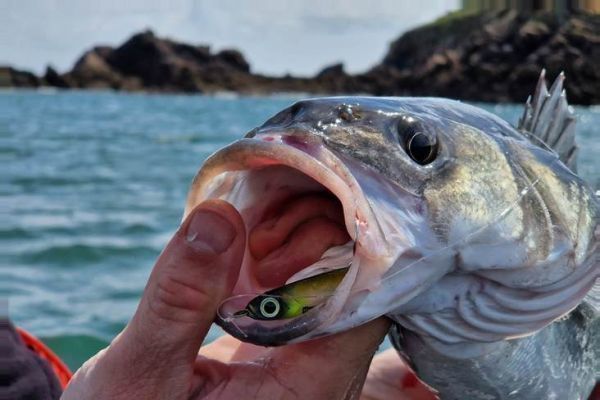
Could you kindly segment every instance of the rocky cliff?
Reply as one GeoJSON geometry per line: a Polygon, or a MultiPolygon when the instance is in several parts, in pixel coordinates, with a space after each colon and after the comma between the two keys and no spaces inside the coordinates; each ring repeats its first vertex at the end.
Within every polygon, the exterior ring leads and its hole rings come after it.
{"type": "Polygon", "coordinates": [[[36,87],[40,86],[43,82],[36,76],[31,72],[19,70],[9,66],[0,66],[0,87],[36,87]]]}
{"type": "Polygon", "coordinates": [[[312,78],[270,77],[254,74],[242,54],[235,50],[224,50],[213,54],[208,46],[195,46],[157,37],[149,31],[136,34],[119,47],[96,47],[84,53],[69,72],[61,75],[49,67],[42,78],[9,68],[0,68],[0,86],[31,86],[46,85],[64,88],[109,88],[117,90],[136,90],[207,93],[219,91],[233,91],[245,93],[267,93],[287,91],[298,91],[318,94],[363,93],[381,95],[418,95],[441,96],[467,100],[498,102],[506,101],[523,102],[532,90],[541,69],[546,68],[551,78],[564,70],[567,76],[566,87],[571,104],[600,104],[600,15],[578,14],[562,18],[550,13],[522,14],[510,11],[471,15],[451,14],[432,23],[406,33],[392,43],[384,59],[369,71],[355,75],[347,74],[341,64],[329,66],[312,78]]]}
{"type": "Polygon", "coordinates": [[[432,24],[410,31],[391,44],[390,49],[381,64],[367,74],[378,79],[377,91],[396,94],[432,95],[482,101],[523,101],[532,90],[541,69],[546,68],[549,76],[553,78],[563,70],[567,76],[566,89],[571,103],[585,104],[600,103],[600,15],[578,14],[561,20],[553,14],[542,13],[531,15],[520,15],[514,12],[499,13],[444,18],[432,24]]]}
{"type": "Polygon", "coordinates": [[[213,54],[207,46],[196,46],[158,38],[150,30],[135,35],[117,48],[102,46],[96,47],[84,53],[76,62],[72,70],[65,74],[60,75],[50,68],[46,71],[45,79],[51,86],[83,88],[110,88],[120,90],[138,90],[204,92],[219,90],[237,90],[243,85],[243,81],[249,74],[250,67],[240,52],[233,50],[226,50],[213,54]]]}

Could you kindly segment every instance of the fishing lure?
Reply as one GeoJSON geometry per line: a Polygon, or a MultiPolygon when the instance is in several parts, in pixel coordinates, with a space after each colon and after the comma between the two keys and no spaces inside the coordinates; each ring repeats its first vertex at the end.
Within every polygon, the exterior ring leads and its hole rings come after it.
{"type": "Polygon", "coordinates": [[[257,296],[249,302],[245,308],[233,314],[233,317],[239,317],[246,316],[258,320],[273,320],[294,318],[299,316],[316,306],[322,303],[331,296],[347,272],[350,266],[343,268],[334,270],[300,280],[266,292],[257,296]]]}

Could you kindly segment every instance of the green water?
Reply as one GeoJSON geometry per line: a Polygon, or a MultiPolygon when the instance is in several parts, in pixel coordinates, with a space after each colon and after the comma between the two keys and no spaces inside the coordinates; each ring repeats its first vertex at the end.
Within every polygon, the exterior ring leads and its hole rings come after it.
{"type": "MultiPolygon", "coordinates": [[[[3,169],[0,182],[0,298],[8,298],[10,316],[17,323],[43,339],[73,368],[103,347],[123,328],[135,308],[155,258],[179,224],[189,183],[203,160],[209,153],[232,141],[297,99],[292,97],[250,98],[127,94],[104,92],[54,92],[0,91],[0,161],[3,169]]],[[[598,187],[600,180],[599,163],[600,141],[592,136],[600,125],[600,108],[579,108],[580,174],[598,187]]],[[[486,106],[485,107],[511,121],[517,121],[521,106],[486,106]]],[[[216,329],[209,334],[211,339],[221,333],[216,329]]]]}

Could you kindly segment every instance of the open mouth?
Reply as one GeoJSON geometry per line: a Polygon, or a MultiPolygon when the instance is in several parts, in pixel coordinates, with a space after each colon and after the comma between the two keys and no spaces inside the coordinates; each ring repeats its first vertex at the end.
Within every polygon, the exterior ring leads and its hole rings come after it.
{"type": "MultiPolygon", "coordinates": [[[[264,211],[248,234],[248,252],[253,261],[253,275],[260,286],[272,288],[282,286],[290,280],[294,275],[317,262],[328,249],[345,244],[351,240],[345,228],[342,205],[334,195],[314,181],[314,191],[296,192],[293,187],[286,187],[281,181],[279,185],[275,184],[271,192],[265,192],[267,205],[264,211]],[[285,196],[285,191],[290,194],[285,196]]],[[[283,166],[283,172],[295,182],[305,177],[295,176],[297,172],[283,166]]],[[[272,176],[275,166],[260,172],[272,176]]]]}
{"type": "Polygon", "coordinates": [[[358,184],[337,158],[322,146],[299,141],[296,137],[291,143],[286,143],[287,136],[281,135],[275,140],[269,134],[269,140],[245,139],[232,144],[209,158],[194,181],[188,197],[185,216],[203,200],[217,198],[230,202],[241,214],[247,228],[247,244],[239,279],[233,291],[231,300],[224,305],[223,312],[219,314],[218,322],[231,334],[259,344],[278,344],[303,334],[317,326],[341,306],[356,278],[357,272],[353,265],[335,291],[337,301],[327,301],[319,307],[291,320],[273,321],[256,321],[246,317],[235,321],[227,317],[243,308],[252,297],[283,285],[330,270],[347,267],[349,262],[356,256],[354,242],[366,253],[370,251],[368,235],[363,236],[369,221],[368,208],[358,184]]]}

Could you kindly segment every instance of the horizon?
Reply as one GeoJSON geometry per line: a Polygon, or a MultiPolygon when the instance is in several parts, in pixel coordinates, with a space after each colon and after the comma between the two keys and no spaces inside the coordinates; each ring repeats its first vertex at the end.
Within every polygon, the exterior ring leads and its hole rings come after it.
{"type": "Polygon", "coordinates": [[[284,4],[276,0],[261,0],[259,4],[247,2],[208,0],[143,1],[137,0],[124,4],[113,1],[97,3],[68,0],[61,2],[62,7],[56,8],[57,0],[42,0],[35,4],[13,0],[8,4],[0,25],[0,36],[16,38],[0,44],[0,63],[39,74],[43,74],[48,64],[61,73],[68,71],[85,51],[99,45],[119,46],[134,34],[149,29],[157,36],[197,45],[208,45],[213,53],[229,47],[239,50],[250,64],[253,73],[280,76],[287,74],[298,76],[312,76],[327,66],[341,62],[348,73],[364,72],[383,59],[391,42],[410,29],[433,20],[459,7],[459,0],[424,0],[418,3],[383,0],[377,3],[378,7],[358,1],[316,0],[284,4]]]}

